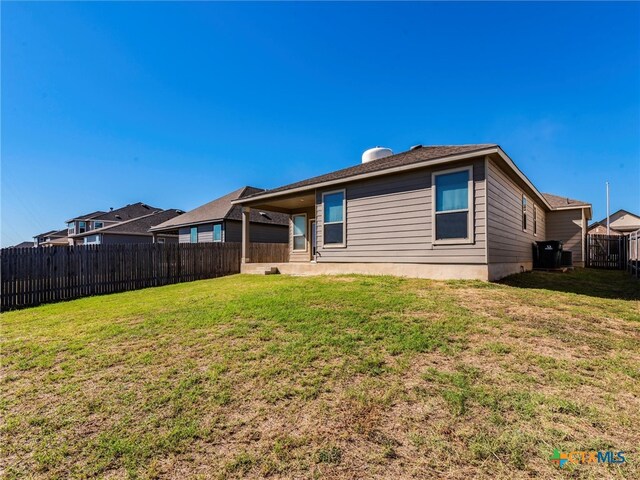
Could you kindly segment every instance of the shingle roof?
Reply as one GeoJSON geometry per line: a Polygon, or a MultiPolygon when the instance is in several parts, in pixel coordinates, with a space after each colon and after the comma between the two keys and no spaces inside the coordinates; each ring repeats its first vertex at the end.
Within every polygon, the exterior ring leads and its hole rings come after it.
{"type": "Polygon", "coordinates": [[[583,201],[572,199],[551,194],[547,193],[543,193],[543,195],[547,201],[553,208],[574,207],[583,207],[581,206],[590,207],[592,204],[583,201]]]}
{"type": "Polygon", "coordinates": [[[25,241],[18,244],[8,247],[9,248],[32,248],[34,247],[34,243],[33,241],[29,242],[30,241],[25,241]]]}
{"type": "Polygon", "coordinates": [[[91,213],[77,216],[70,219],[65,222],[68,223],[74,220],[89,220],[94,218],[95,217],[107,213],[103,211],[96,211],[91,213]]]}
{"type": "Polygon", "coordinates": [[[302,187],[310,186],[329,181],[344,179],[354,176],[422,162],[429,160],[442,158],[459,154],[478,151],[497,146],[496,144],[469,144],[471,145],[428,146],[424,146],[404,152],[380,159],[339,170],[269,190],[257,193],[252,195],[275,193],[302,187]]]}
{"type": "MultiPolygon", "coordinates": [[[[231,220],[242,220],[242,209],[240,205],[231,205],[231,201],[265,191],[255,187],[245,186],[221,197],[187,212],[180,216],[167,221],[152,228],[155,231],[174,229],[178,227],[228,219],[231,220]]],[[[251,210],[250,222],[283,225],[288,225],[288,215],[275,212],[268,212],[267,217],[260,215],[259,211],[251,210]]]]}
{"type": "Polygon", "coordinates": [[[65,228],[64,229],[53,232],[49,235],[47,236],[54,237],[66,237],[68,234],[68,230],[69,229],[65,228]]]}
{"type": "MultiPolygon", "coordinates": [[[[147,215],[128,220],[117,224],[107,226],[87,233],[92,234],[103,233],[108,234],[121,234],[144,235],[152,235],[148,230],[152,227],[179,216],[184,213],[182,210],[174,209],[169,209],[161,211],[155,211],[147,215]]],[[[83,234],[85,237],[87,234],[83,234]]]]}
{"type": "Polygon", "coordinates": [[[49,236],[57,231],[54,230],[52,230],[39,234],[38,234],[33,237],[44,237],[49,236]]]}
{"type": "Polygon", "coordinates": [[[99,215],[92,218],[93,220],[114,221],[125,221],[147,215],[159,211],[163,210],[160,208],[150,206],[141,202],[137,203],[131,204],[125,206],[99,215]]]}

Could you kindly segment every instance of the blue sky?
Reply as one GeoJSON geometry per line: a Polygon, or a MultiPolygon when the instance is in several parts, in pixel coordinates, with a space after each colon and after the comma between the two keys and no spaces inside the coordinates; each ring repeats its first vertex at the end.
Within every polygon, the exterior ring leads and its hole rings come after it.
{"type": "Polygon", "coordinates": [[[540,190],[593,202],[596,220],[605,215],[604,181],[611,181],[611,212],[619,208],[640,211],[640,4],[584,3],[350,3],[275,3],[2,3],[2,46],[1,241],[3,246],[30,239],[36,233],[64,226],[64,220],[74,215],[140,201],[159,207],[190,209],[246,184],[269,188],[358,163],[363,149],[380,144],[401,152],[414,144],[499,143],[540,190]]]}

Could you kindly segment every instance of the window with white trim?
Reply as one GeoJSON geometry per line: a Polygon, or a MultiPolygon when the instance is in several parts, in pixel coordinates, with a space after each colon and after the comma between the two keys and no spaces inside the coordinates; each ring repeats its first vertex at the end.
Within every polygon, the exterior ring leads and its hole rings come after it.
{"type": "Polygon", "coordinates": [[[462,169],[447,171],[433,174],[433,183],[435,204],[434,217],[435,240],[447,242],[464,241],[470,241],[472,236],[472,189],[471,166],[462,169]]]}
{"type": "Polygon", "coordinates": [[[104,228],[102,227],[104,226],[103,222],[99,222],[98,221],[94,222],[94,229],[104,228]]]}
{"type": "Polygon", "coordinates": [[[323,213],[323,246],[345,246],[345,190],[322,193],[323,213]]]}
{"type": "Polygon", "coordinates": [[[523,193],[522,198],[522,230],[525,231],[527,230],[527,202],[526,198],[523,193]]]}
{"type": "Polygon", "coordinates": [[[293,251],[306,251],[307,247],[306,237],[307,235],[307,214],[292,214],[293,244],[293,251]]]}
{"type": "Polygon", "coordinates": [[[196,227],[191,227],[190,232],[190,243],[198,243],[198,228],[196,227]]]}
{"type": "Polygon", "coordinates": [[[222,240],[222,224],[218,223],[213,225],[213,242],[221,242],[222,240]]]}
{"type": "Polygon", "coordinates": [[[79,224],[78,225],[79,233],[85,233],[86,229],[86,223],[85,221],[81,221],[77,223],[79,224]]]}
{"type": "Polygon", "coordinates": [[[75,234],[75,222],[72,222],[68,223],[68,235],[72,235],[75,234]]]}

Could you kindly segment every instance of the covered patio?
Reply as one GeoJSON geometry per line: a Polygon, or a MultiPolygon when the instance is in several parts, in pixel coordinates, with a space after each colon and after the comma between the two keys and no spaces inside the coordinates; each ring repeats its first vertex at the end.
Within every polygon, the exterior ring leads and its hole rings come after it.
{"type": "Polygon", "coordinates": [[[315,190],[297,193],[260,195],[254,201],[250,198],[240,199],[233,203],[242,205],[242,262],[241,271],[248,273],[262,273],[263,269],[267,273],[274,268],[280,271],[293,269],[281,264],[291,264],[308,265],[315,262],[316,251],[316,195],[315,190]],[[251,224],[249,220],[253,209],[262,213],[268,211],[284,213],[290,216],[289,229],[289,242],[279,246],[279,252],[266,252],[250,242],[251,224]],[[282,251],[286,245],[286,252],[282,251]]]}

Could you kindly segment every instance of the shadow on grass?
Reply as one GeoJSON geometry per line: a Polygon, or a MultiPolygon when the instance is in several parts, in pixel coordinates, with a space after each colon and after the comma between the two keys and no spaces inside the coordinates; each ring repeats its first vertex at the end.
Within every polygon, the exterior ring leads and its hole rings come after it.
{"type": "Polygon", "coordinates": [[[640,300],[640,282],[624,271],[583,268],[579,268],[571,272],[566,273],[534,272],[512,275],[503,279],[499,283],[513,287],[543,289],[610,299],[640,300]]]}

